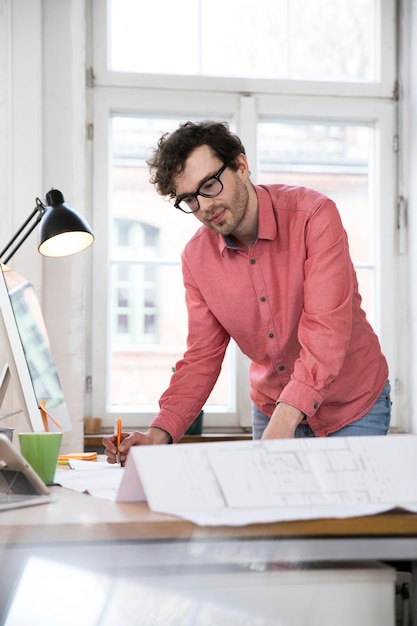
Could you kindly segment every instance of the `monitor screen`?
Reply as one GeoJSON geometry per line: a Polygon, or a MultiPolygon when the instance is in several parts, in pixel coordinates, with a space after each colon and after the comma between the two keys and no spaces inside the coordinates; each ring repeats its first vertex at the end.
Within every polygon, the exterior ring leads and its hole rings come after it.
{"type": "Polygon", "coordinates": [[[10,372],[21,407],[33,431],[71,431],[71,423],[50,345],[40,305],[33,285],[13,270],[2,266],[0,281],[0,331],[2,335],[10,372]]]}

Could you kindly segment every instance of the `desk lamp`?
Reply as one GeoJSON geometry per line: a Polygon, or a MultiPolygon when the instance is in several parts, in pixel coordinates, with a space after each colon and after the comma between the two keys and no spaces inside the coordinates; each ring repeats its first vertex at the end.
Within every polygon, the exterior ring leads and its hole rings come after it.
{"type": "Polygon", "coordinates": [[[66,205],[62,192],[57,189],[53,189],[46,194],[46,206],[42,203],[40,199],[36,197],[36,205],[31,214],[0,253],[0,261],[5,265],[20,247],[34,229],[40,222],[38,251],[46,257],[61,257],[77,253],[89,247],[94,242],[94,236],[87,222],[75,211],[66,205]]]}

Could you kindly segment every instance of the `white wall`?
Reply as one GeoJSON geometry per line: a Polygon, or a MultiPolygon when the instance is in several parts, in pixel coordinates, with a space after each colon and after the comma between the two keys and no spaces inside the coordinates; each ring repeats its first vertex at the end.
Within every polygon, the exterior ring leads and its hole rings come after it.
{"type": "MultiPolygon", "coordinates": [[[[52,186],[62,190],[67,203],[81,213],[87,220],[91,220],[90,206],[87,199],[88,165],[86,161],[86,102],[85,59],[85,0],[43,0],[43,120],[43,160],[44,166],[43,189],[48,190],[52,186]]],[[[74,256],[61,259],[44,259],[43,264],[43,284],[44,288],[43,307],[52,346],[73,423],[72,444],[73,451],[82,449],[86,350],[85,324],[91,253],[91,249],[74,256]]]]}
{"type": "MultiPolygon", "coordinates": [[[[5,246],[8,240],[30,213],[35,205],[35,197],[39,195],[42,178],[41,53],[41,1],[28,2],[1,0],[1,62],[2,88],[0,118],[1,137],[0,152],[0,159],[2,174],[0,181],[0,199],[2,208],[1,249],[5,246]]],[[[15,268],[30,279],[36,285],[41,286],[41,260],[36,251],[36,238],[32,238],[20,251],[15,268]]],[[[17,430],[27,429],[27,423],[22,419],[6,420],[5,425],[12,426],[17,430]]],[[[11,388],[7,403],[3,409],[9,411],[14,409],[11,388]]]]}
{"type": "MultiPolygon", "coordinates": [[[[89,220],[86,184],[87,176],[85,138],[86,117],[85,108],[85,0],[0,0],[1,34],[11,35],[1,39],[2,62],[7,68],[7,78],[0,88],[0,129],[6,129],[0,148],[0,163],[6,162],[5,174],[0,180],[0,197],[6,218],[2,214],[1,247],[27,217],[34,206],[37,195],[43,200],[50,187],[59,188],[64,194],[66,201],[89,220]]],[[[51,343],[73,424],[73,432],[64,434],[62,452],[81,450],[83,443],[86,293],[88,283],[90,256],[89,251],[63,259],[44,259],[38,254],[36,234],[32,234],[9,264],[32,281],[40,295],[51,343]]],[[[13,417],[10,424],[17,430],[28,429],[23,419],[13,417]]]]}
{"type": "Polygon", "coordinates": [[[404,12],[402,24],[403,34],[402,61],[401,69],[402,81],[401,97],[402,101],[401,111],[402,117],[402,141],[403,145],[400,182],[403,186],[404,194],[408,201],[408,278],[406,300],[407,306],[399,332],[406,333],[409,340],[409,380],[410,398],[408,415],[410,432],[417,432],[417,274],[417,78],[415,64],[417,56],[417,4],[412,0],[403,0],[402,7],[404,12]]]}

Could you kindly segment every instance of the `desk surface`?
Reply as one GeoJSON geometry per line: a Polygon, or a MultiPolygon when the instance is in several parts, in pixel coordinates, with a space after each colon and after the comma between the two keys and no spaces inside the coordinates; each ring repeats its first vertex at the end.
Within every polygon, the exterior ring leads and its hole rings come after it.
{"type": "MultiPolygon", "coordinates": [[[[300,575],[306,564],[312,563],[312,575],[316,576],[316,565],[324,568],[314,593],[321,593],[325,601],[305,602],[308,614],[301,623],[329,624],[327,593],[335,594],[334,585],[328,593],[326,585],[333,584],[348,562],[355,562],[353,583],[347,566],[340,598],[350,598],[346,614],[350,619],[349,623],[374,624],[389,623],[379,619],[370,620],[369,615],[376,610],[372,599],[380,586],[369,583],[364,593],[364,582],[375,576],[375,561],[417,560],[417,515],[392,514],[364,518],[273,523],[238,527],[198,527],[182,519],[151,512],[145,503],[115,503],[55,486],[52,490],[58,499],[54,503],[0,512],[0,561],[6,574],[0,586],[0,622],[12,615],[14,624],[30,623],[55,624],[59,612],[74,624],[85,623],[86,608],[98,616],[87,623],[121,623],[136,626],[139,614],[141,624],[165,625],[169,614],[179,616],[176,623],[185,623],[191,615],[196,618],[193,624],[207,624],[208,617],[215,616],[209,623],[236,623],[237,615],[241,624],[276,623],[276,616],[283,611],[293,616],[298,597],[308,598],[311,591],[311,575],[300,588],[300,575]],[[360,597],[369,597],[362,619],[352,619],[352,605],[359,608],[362,604],[353,602],[345,585],[358,585],[358,573],[364,561],[373,561],[372,570],[365,563],[360,585],[360,597]],[[48,601],[33,605],[28,599],[39,589],[48,593],[48,601]],[[71,594],[63,582],[71,580],[71,594]],[[325,607],[326,615],[322,616],[318,607],[325,607]],[[289,596],[290,585],[295,585],[293,595],[289,596]],[[314,621],[310,616],[311,606],[314,610],[314,621]]],[[[336,617],[331,623],[340,623],[336,617]]]]}
{"type": "Polygon", "coordinates": [[[200,538],[234,539],[239,538],[347,538],[371,537],[375,538],[417,538],[417,515],[397,512],[366,517],[342,519],[328,519],[248,525],[240,527],[200,527],[180,518],[151,512],[145,502],[117,503],[96,498],[60,487],[53,487],[52,492],[57,498],[56,502],[30,507],[0,512],[0,544],[20,544],[36,542],[96,542],[100,541],[180,539],[184,540],[200,538]]]}

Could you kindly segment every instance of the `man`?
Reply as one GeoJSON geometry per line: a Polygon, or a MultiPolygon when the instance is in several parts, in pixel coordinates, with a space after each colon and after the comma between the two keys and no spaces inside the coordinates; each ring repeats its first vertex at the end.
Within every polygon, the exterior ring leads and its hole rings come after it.
{"type": "MultiPolygon", "coordinates": [[[[244,145],[225,123],[207,121],[199,123],[188,122],[161,138],[149,164],[152,182],[158,193],[173,200],[176,208],[193,215],[203,224],[183,250],[182,265],[189,322],[187,349],[160,401],[160,410],[146,433],[124,433],[120,453],[124,462],[130,446],[177,442],[200,411],[216,381],[231,336],[250,359],[250,393],[253,404],[253,437],[266,439],[314,436],[385,435],[389,429],[391,405],[387,363],[381,352],[379,342],[362,309],[355,271],[350,257],[347,238],[336,206],[330,199],[311,189],[281,185],[252,185],[244,145]]],[[[115,437],[103,439],[109,463],[115,462],[115,437]]]]}

